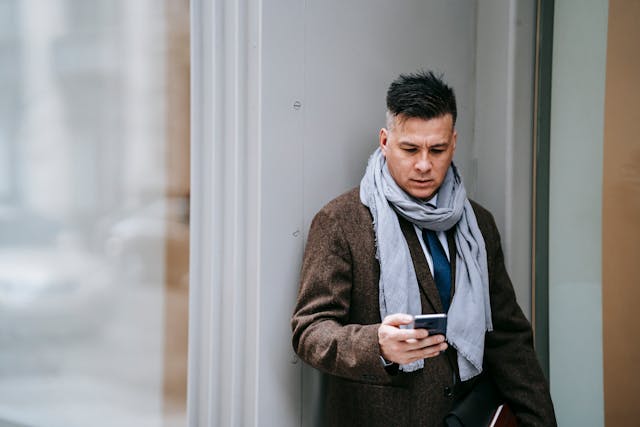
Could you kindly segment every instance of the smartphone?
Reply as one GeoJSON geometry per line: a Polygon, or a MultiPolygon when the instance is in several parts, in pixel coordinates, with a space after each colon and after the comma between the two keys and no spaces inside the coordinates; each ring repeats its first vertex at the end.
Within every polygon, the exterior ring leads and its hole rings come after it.
{"type": "Polygon", "coordinates": [[[446,336],[447,314],[443,313],[438,314],[415,315],[414,319],[413,328],[416,329],[420,328],[427,329],[430,335],[436,335],[440,334],[446,336]]]}

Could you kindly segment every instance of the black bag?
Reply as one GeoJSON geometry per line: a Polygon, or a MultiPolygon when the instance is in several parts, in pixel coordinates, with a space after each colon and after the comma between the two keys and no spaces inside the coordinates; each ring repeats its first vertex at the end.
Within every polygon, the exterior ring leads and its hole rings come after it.
{"type": "Polygon", "coordinates": [[[493,383],[487,377],[483,377],[478,382],[466,396],[455,404],[453,408],[446,416],[444,422],[446,427],[479,427],[502,426],[517,426],[515,418],[511,412],[493,383]]]}

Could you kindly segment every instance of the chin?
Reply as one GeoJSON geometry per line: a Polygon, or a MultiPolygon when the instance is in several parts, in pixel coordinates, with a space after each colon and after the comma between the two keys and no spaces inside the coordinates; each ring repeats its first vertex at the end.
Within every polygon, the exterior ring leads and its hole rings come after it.
{"type": "Polygon", "coordinates": [[[424,190],[422,191],[415,191],[407,192],[408,194],[417,199],[423,200],[427,200],[433,197],[434,193],[433,191],[428,191],[424,190]]]}

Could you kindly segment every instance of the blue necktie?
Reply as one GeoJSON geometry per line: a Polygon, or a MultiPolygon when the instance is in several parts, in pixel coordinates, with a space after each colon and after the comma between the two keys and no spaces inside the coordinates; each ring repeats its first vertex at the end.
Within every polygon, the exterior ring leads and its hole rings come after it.
{"type": "Polygon", "coordinates": [[[438,238],[436,233],[432,230],[423,229],[423,238],[428,248],[432,258],[433,264],[433,277],[435,281],[445,313],[448,312],[450,303],[451,287],[451,270],[449,262],[445,252],[438,238]]]}

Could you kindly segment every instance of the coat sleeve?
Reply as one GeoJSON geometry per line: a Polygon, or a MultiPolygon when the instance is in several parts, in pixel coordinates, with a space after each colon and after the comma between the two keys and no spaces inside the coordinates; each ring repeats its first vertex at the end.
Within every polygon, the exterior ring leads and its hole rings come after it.
{"type": "Polygon", "coordinates": [[[315,217],[310,228],[304,255],[298,297],[292,318],[293,342],[294,351],[307,363],[323,372],[353,380],[374,383],[386,383],[389,377],[381,362],[377,331],[380,323],[364,325],[350,323],[350,306],[353,284],[353,261],[350,247],[338,220],[329,212],[322,210],[315,217]]]}
{"type": "Polygon", "coordinates": [[[501,392],[516,415],[520,427],[533,426],[556,426],[556,421],[548,385],[540,366],[533,345],[533,336],[531,326],[517,303],[514,290],[504,264],[504,258],[500,242],[500,236],[492,216],[488,213],[483,229],[488,255],[491,306],[494,331],[486,334],[485,347],[485,366],[501,392]]]}

